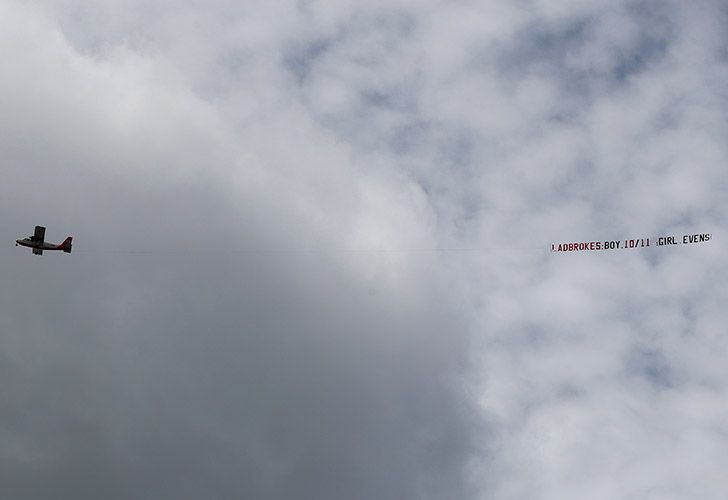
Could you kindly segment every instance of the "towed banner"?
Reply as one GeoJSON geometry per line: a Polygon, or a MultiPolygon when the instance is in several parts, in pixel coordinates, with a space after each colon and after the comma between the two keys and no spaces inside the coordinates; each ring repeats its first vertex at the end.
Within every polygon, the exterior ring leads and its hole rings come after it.
{"type": "Polygon", "coordinates": [[[653,238],[644,238],[616,240],[562,243],[551,244],[551,252],[593,251],[643,248],[655,246],[665,246],[700,243],[711,241],[712,233],[703,233],[701,234],[693,234],[683,235],[680,239],[674,236],[670,236],[653,238]]]}

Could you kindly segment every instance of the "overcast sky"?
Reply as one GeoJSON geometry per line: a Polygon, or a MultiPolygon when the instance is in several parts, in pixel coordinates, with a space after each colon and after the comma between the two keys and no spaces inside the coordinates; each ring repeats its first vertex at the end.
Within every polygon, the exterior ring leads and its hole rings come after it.
{"type": "Polygon", "coordinates": [[[182,1],[0,0],[0,228],[5,240],[0,253],[0,492],[12,499],[518,500],[725,499],[728,495],[728,277],[726,231],[728,220],[728,11],[723,1],[591,0],[362,0],[182,1]],[[617,240],[711,232],[710,243],[608,252],[550,253],[550,243],[617,240]],[[44,224],[49,242],[74,235],[74,253],[36,256],[12,243],[44,224]]]}

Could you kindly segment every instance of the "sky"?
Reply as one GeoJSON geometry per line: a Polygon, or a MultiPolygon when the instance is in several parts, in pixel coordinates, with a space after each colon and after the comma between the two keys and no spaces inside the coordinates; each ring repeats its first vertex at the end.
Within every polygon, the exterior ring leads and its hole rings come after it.
{"type": "Polygon", "coordinates": [[[417,500],[724,499],[728,493],[728,309],[727,225],[728,162],[728,9],[720,0],[491,0],[381,0],[163,1],[0,0],[0,152],[0,229],[5,236],[0,256],[0,491],[13,499],[280,499],[417,500]],[[73,253],[36,256],[12,243],[42,224],[51,243],[73,234],[73,253]],[[552,253],[550,244],[651,238],[651,248],[552,253]],[[656,247],[656,237],[711,233],[708,243],[656,247]]]}

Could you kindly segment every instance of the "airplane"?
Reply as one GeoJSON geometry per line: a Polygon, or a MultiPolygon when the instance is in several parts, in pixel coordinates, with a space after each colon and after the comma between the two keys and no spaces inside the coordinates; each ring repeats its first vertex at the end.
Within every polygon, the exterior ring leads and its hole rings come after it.
{"type": "Polygon", "coordinates": [[[16,245],[32,248],[32,253],[36,255],[42,255],[44,250],[60,250],[67,253],[71,253],[72,247],[72,237],[70,236],[65,239],[64,242],[59,245],[44,242],[46,228],[41,226],[36,226],[33,235],[23,239],[16,240],[16,245]]]}

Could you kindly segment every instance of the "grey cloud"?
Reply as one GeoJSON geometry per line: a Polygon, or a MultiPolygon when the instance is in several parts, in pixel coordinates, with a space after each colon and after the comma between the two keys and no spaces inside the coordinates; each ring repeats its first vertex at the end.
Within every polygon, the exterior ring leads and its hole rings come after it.
{"type": "MultiPolygon", "coordinates": [[[[235,142],[236,126],[214,115],[214,107],[189,90],[149,54],[135,54],[133,46],[91,55],[58,37],[51,24],[39,23],[49,34],[25,50],[21,71],[41,71],[42,78],[59,82],[56,86],[23,89],[20,76],[7,76],[4,84],[16,94],[16,107],[33,118],[6,122],[5,150],[11,152],[3,187],[3,228],[20,235],[37,223],[47,224],[49,239],[73,231],[77,245],[72,256],[49,255],[35,261],[23,252],[4,251],[3,392],[2,433],[5,442],[0,483],[14,498],[231,498],[433,498],[466,497],[471,493],[462,469],[472,449],[470,437],[478,428],[471,403],[458,397],[465,368],[466,330],[446,296],[448,278],[427,277],[420,269],[433,262],[411,257],[413,275],[388,263],[389,254],[358,255],[351,247],[351,230],[377,206],[402,211],[402,225],[412,208],[390,198],[386,187],[341,179],[340,189],[349,189],[349,204],[325,205],[338,198],[324,181],[306,177],[323,171],[314,158],[288,166],[290,173],[274,171],[283,159],[266,157],[269,145],[246,142],[247,153],[235,142]],[[93,82],[82,101],[78,89],[64,86],[70,77],[75,82],[93,82]]],[[[270,146],[285,141],[298,154],[305,140],[330,148],[315,134],[270,137],[270,146]]],[[[33,21],[38,12],[16,7],[16,22],[33,21]]],[[[13,35],[27,43],[27,32],[13,35]]]]}

